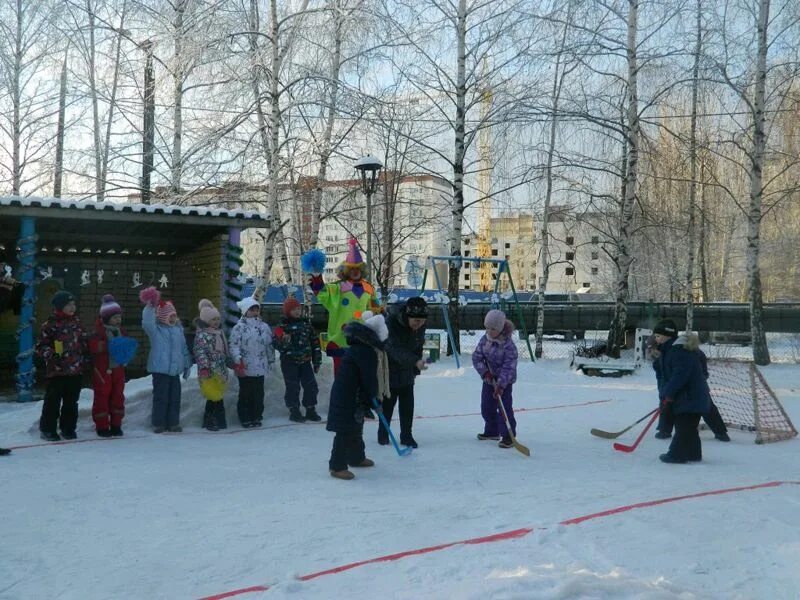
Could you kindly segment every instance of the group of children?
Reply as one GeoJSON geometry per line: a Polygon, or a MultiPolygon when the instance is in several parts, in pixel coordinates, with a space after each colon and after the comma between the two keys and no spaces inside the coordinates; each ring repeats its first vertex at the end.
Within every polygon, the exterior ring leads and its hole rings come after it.
{"type": "MultiPolygon", "coordinates": [[[[294,297],[285,300],[283,321],[274,331],[260,319],[260,303],[252,297],[238,302],[242,316],[227,338],[221,327],[221,314],[209,299],[200,300],[192,353],[174,304],[161,298],[159,290],[151,287],[140,292],[140,301],[144,304],[141,323],[149,341],[147,369],[152,376],[152,426],[155,433],[180,432],[181,378],[188,379],[191,366],[196,361],[200,391],[206,399],[203,427],[211,431],[227,428],[223,398],[231,367],[239,381],[238,416],[244,428],[262,427],[264,404],[264,381],[275,360],[275,348],[281,352],[281,367],[286,383],[285,401],[293,421],[321,421],[316,409],[318,388],[315,377],[322,362],[319,341],[308,319],[302,317],[302,307],[294,297]],[[301,387],[305,416],[299,411],[301,387]]],[[[98,437],[123,436],[125,367],[136,345],[122,327],[122,308],[111,295],[104,295],[93,334],[85,332],[76,314],[76,298],[64,289],[52,297],[53,312],[42,326],[35,351],[45,366],[47,384],[39,427],[42,439],[52,441],[76,439],[78,405],[83,373],[91,369],[94,397],[92,414],[98,437]],[[127,355],[116,349],[128,348],[127,355]]]]}

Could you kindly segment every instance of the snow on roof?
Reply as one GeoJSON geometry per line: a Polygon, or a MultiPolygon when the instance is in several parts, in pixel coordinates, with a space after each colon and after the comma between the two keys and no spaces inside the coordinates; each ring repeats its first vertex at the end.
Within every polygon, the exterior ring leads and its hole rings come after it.
{"type": "Polygon", "coordinates": [[[138,213],[199,216],[226,217],[267,221],[270,217],[256,212],[233,209],[216,209],[193,206],[185,206],[158,204],[139,204],[108,202],[98,202],[90,200],[76,200],[41,197],[0,197],[0,207],[27,207],[60,208],[101,211],[113,211],[127,213],[138,213]]]}

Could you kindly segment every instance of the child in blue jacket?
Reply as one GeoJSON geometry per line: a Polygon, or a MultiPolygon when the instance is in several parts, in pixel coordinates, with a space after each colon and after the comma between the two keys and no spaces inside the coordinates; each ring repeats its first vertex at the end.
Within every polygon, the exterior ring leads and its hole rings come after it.
{"type": "Polygon", "coordinates": [[[179,424],[181,391],[180,374],[187,380],[192,362],[185,336],[174,305],[169,301],[162,301],[160,292],[155,287],[148,287],[140,293],[140,301],[145,304],[142,315],[142,326],[150,341],[150,350],[146,367],[153,377],[153,400],[152,423],[154,433],[161,433],[165,431],[176,432],[183,431],[179,424]]]}

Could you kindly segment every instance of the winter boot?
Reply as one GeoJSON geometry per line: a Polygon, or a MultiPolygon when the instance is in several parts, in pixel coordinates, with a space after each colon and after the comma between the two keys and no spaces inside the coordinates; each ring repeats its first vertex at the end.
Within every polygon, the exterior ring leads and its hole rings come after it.
{"type": "Polygon", "coordinates": [[[354,467],[371,467],[375,465],[374,461],[370,459],[365,457],[360,463],[356,464],[352,464],[349,466],[354,467]]]}
{"type": "Polygon", "coordinates": [[[664,431],[658,431],[655,435],[656,440],[657,439],[670,439],[672,436],[672,434],[664,431]]]}
{"type": "Polygon", "coordinates": [[[259,419],[259,420],[251,422],[251,427],[254,428],[258,428],[262,427],[262,420],[259,419]]]}
{"type": "Polygon", "coordinates": [[[113,435],[110,429],[98,429],[96,432],[99,437],[104,438],[109,438],[113,435]]]}
{"type": "Polygon", "coordinates": [[[364,415],[364,418],[368,420],[375,420],[376,418],[375,414],[374,413],[371,408],[366,408],[364,415]]]}
{"type": "Polygon", "coordinates": [[[61,440],[61,437],[57,433],[53,432],[44,432],[44,431],[40,433],[41,440],[42,439],[49,442],[56,442],[61,440]]]}
{"type": "Polygon", "coordinates": [[[322,418],[316,411],[315,407],[307,407],[305,417],[306,421],[321,422],[322,418]]]}
{"type": "Polygon", "coordinates": [[[183,431],[182,427],[179,425],[174,425],[176,426],[171,426],[167,428],[167,431],[173,433],[179,433],[183,431]]]}
{"type": "Polygon", "coordinates": [[[330,475],[335,478],[345,480],[350,480],[354,479],[355,475],[349,470],[346,469],[341,471],[336,471],[330,470],[330,475]]]}
{"type": "Polygon", "coordinates": [[[498,443],[498,447],[505,449],[513,448],[513,442],[510,436],[504,436],[498,443]]]}
{"type": "Polygon", "coordinates": [[[11,450],[9,449],[4,448],[0,448],[0,456],[5,456],[11,454],[11,450]]]}
{"type": "Polygon", "coordinates": [[[167,428],[163,427],[155,427],[154,426],[153,431],[156,434],[160,434],[165,432],[167,428]]]}
{"type": "Polygon", "coordinates": [[[390,441],[388,435],[388,434],[384,428],[380,427],[378,431],[377,442],[378,440],[379,445],[389,445],[390,441]]]}
{"type": "Polygon", "coordinates": [[[217,425],[219,429],[227,429],[227,420],[225,411],[224,402],[220,401],[221,402],[216,403],[215,409],[215,413],[217,425]]]}
{"type": "Polygon", "coordinates": [[[306,419],[301,413],[298,407],[291,407],[290,412],[289,419],[294,422],[300,423],[304,423],[306,419]]]}
{"type": "Polygon", "coordinates": [[[417,443],[411,434],[407,435],[401,435],[401,439],[400,441],[401,445],[408,446],[415,449],[419,447],[417,443]]]}
{"type": "Polygon", "coordinates": [[[492,435],[484,433],[481,433],[477,434],[477,439],[483,441],[487,440],[491,440],[495,441],[500,440],[500,436],[498,435],[492,435]]]}
{"type": "Polygon", "coordinates": [[[731,440],[729,436],[726,432],[721,432],[723,433],[716,434],[715,437],[718,441],[725,442],[730,442],[731,440]]]}
{"type": "Polygon", "coordinates": [[[113,437],[122,437],[124,434],[122,429],[121,426],[111,426],[110,432],[113,437]]]}
{"type": "Polygon", "coordinates": [[[684,464],[688,461],[684,460],[678,459],[672,456],[668,453],[660,454],[659,458],[662,462],[670,464],[684,464]]]}
{"type": "Polygon", "coordinates": [[[73,440],[77,439],[77,436],[75,431],[67,431],[69,432],[62,431],[61,433],[61,437],[66,440],[73,440]]]}

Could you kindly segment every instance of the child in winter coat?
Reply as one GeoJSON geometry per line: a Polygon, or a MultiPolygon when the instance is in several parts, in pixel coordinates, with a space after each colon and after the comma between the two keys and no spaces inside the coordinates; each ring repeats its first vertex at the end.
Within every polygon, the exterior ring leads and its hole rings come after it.
{"type": "Polygon", "coordinates": [[[140,291],[140,301],[145,304],[142,315],[142,326],[150,341],[150,350],[146,367],[153,377],[153,400],[152,423],[155,433],[183,431],[179,424],[180,416],[181,393],[180,374],[186,380],[190,375],[191,357],[186,343],[186,339],[175,308],[171,301],[162,301],[160,292],[153,286],[140,291]]]}
{"type": "Polygon", "coordinates": [[[480,340],[473,355],[473,365],[483,379],[481,402],[481,411],[485,423],[483,433],[478,434],[478,440],[499,440],[498,447],[510,449],[513,445],[504,417],[498,406],[498,398],[500,398],[511,427],[511,434],[516,435],[516,422],[513,410],[512,387],[516,380],[518,352],[512,337],[514,326],[506,317],[502,311],[494,309],[488,312],[484,321],[486,333],[480,340]]]}
{"type": "Polygon", "coordinates": [[[276,349],[280,352],[280,364],[285,384],[285,403],[290,412],[290,420],[297,422],[312,421],[319,422],[321,418],[316,411],[318,388],[315,376],[321,366],[321,351],[319,339],[309,319],[302,317],[302,308],[297,298],[289,297],[283,303],[284,317],[279,326],[274,329],[276,349]],[[305,416],[300,413],[300,389],[302,385],[303,391],[302,405],[306,410],[305,416]]]}
{"type": "Polygon", "coordinates": [[[76,439],[76,432],[78,413],[78,403],[81,387],[81,374],[88,365],[87,340],[79,320],[76,316],[77,307],[74,296],[69,291],[61,290],[56,293],[52,299],[53,313],[41,327],[39,338],[36,349],[38,356],[45,361],[47,384],[39,426],[42,440],[57,441],[61,439],[56,431],[57,421],[63,438],[69,440],[76,439]]]}
{"type": "MultiPolygon", "coordinates": [[[[653,364],[657,379],[657,384],[659,391],[659,402],[661,402],[661,389],[665,383],[662,373],[668,352],[675,346],[683,346],[692,350],[698,354],[704,376],[707,380],[709,375],[706,356],[699,348],[699,340],[696,336],[684,334],[679,336],[676,324],[672,320],[666,319],[656,324],[653,336],[655,345],[651,350],[651,355],[654,359],[653,364]],[[660,336],[661,343],[656,343],[655,338],[660,336]]],[[[714,434],[716,439],[723,442],[729,442],[730,438],[727,432],[727,428],[719,411],[712,398],[709,412],[701,417],[714,434]]],[[[655,437],[659,439],[671,439],[674,423],[673,408],[671,404],[662,405],[655,437]]]]}
{"type": "Polygon", "coordinates": [[[265,378],[275,360],[271,328],[260,319],[260,302],[251,296],[236,303],[243,315],[230,333],[230,351],[232,363],[239,382],[239,395],[237,409],[239,420],[244,428],[262,427],[264,405],[264,384],[265,378]]]}
{"type": "Polygon", "coordinates": [[[668,411],[674,421],[675,434],[667,453],[660,455],[660,461],[667,463],[678,463],[702,461],[702,450],[698,427],[701,416],[709,415],[712,403],[704,369],[704,356],[698,351],[699,341],[696,336],[677,336],[677,329],[673,324],[674,333],[662,322],[654,330],[659,352],[657,372],[659,379],[658,387],[662,410],[668,411]]]}
{"type": "Polygon", "coordinates": [[[221,316],[219,312],[210,300],[202,299],[199,303],[199,317],[195,321],[194,355],[198,370],[198,376],[201,391],[206,398],[206,403],[203,423],[203,427],[211,431],[227,428],[223,396],[228,377],[228,369],[229,357],[228,346],[224,333],[221,329],[221,316]]]}
{"type": "Polygon", "coordinates": [[[354,479],[354,474],[346,467],[372,467],[375,463],[365,456],[365,445],[363,439],[363,427],[365,411],[368,407],[365,403],[389,395],[389,376],[388,359],[384,350],[384,343],[389,333],[382,314],[373,316],[368,310],[363,315],[364,323],[354,321],[345,326],[344,333],[348,345],[332,385],[326,430],[335,432],[329,465],[329,471],[332,477],[345,480],[354,479]]]}
{"type": "Polygon", "coordinates": [[[124,435],[121,426],[124,414],[125,365],[118,364],[110,357],[109,344],[113,339],[126,336],[126,332],[121,328],[122,318],[122,309],[111,294],[106,294],[103,298],[95,328],[95,333],[89,340],[89,349],[93,357],[93,374],[92,379],[94,394],[92,416],[95,423],[97,435],[104,438],[124,435]]]}

